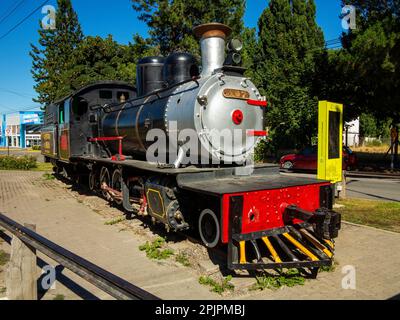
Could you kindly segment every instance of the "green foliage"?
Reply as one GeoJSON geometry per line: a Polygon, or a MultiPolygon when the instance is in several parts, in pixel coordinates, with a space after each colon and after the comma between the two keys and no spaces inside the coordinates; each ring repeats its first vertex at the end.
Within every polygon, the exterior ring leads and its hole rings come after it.
{"type": "Polygon", "coordinates": [[[190,267],[191,265],[191,264],[188,257],[184,252],[180,252],[175,258],[176,261],[186,267],[190,267]]]}
{"type": "Polygon", "coordinates": [[[55,180],[56,178],[53,174],[47,173],[45,173],[42,177],[44,180],[49,181],[55,180]]]}
{"type": "Polygon", "coordinates": [[[272,147],[271,142],[270,140],[262,140],[258,145],[255,150],[254,156],[254,160],[256,163],[261,162],[265,162],[267,159],[267,154],[272,151],[272,147]]]}
{"type": "Polygon", "coordinates": [[[56,26],[56,30],[45,30],[40,27],[39,32],[39,45],[35,45],[31,44],[32,49],[30,55],[32,58],[32,71],[33,78],[36,82],[35,89],[38,94],[38,98],[33,100],[42,104],[48,104],[70,93],[69,88],[69,83],[65,81],[61,75],[70,68],[71,64],[70,58],[76,48],[83,39],[83,35],[79,24],[77,15],[73,9],[70,0],[57,0],[56,26]]]}
{"type": "Polygon", "coordinates": [[[119,217],[117,218],[116,218],[110,221],[106,222],[105,221],[105,225],[110,226],[112,226],[120,223],[127,220],[126,219],[125,217],[119,217]]]}
{"type": "Polygon", "coordinates": [[[0,170],[29,170],[33,169],[37,167],[37,160],[35,157],[31,156],[23,156],[19,157],[15,156],[0,156],[0,170]]]}
{"type": "Polygon", "coordinates": [[[53,165],[50,163],[37,162],[36,166],[37,167],[33,168],[33,171],[43,172],[44,171],[53,171],[53,165]]]}
{"type": "Polygon", "coordinates": [[[125,81],[134,84],[136,76],[136,63],[141,57],[153,54],[152,50],[147,41],[136,35],[134,38],[134,44],[125,45],[121,45],[114,41],[111,35],[104,39],[98,36],[94,37],[89,36],[82,40],[73,53],[71,57],[71,65],[69,69],[65,71],[62,75],[64,82],[69,84],[69,90],[72,91],[99,80],[116,80],[125,81]]]}
{"type": "Polygon", "coordinates": [[[8,263],[9,259],[10,259],[10,255],[5,252],[2,250],[0,250],[0,266],[3,266],[8,263]]]}
{"type": "Polygon", "coordinates": [[[40,151],[41,150],[41,146],[32,146],[31,150],[32,149],[34,151],[40,151]]]}
{"type": "Polygon", "coordinates": [[[189,52],[194,54],[199,57],[199,45],[192,32],[193,27],[203,23],[216,22],[224,23],[230,26],[234,29],[234,35],[239,36],[243,28],[243,23],[242,19],[244,14],[245,4],[245,0],[194,0],[190,1],[180,0],[132,0],[133,7],[139,14],[139,19],[147,24],[152,44],[157,47],[162,55],[167,55],[172,52],[177,51],[189,52]]]}
{"type": "Polygon", "coordinates": [[[399,1],[355,0],[342,0],[343,5],[350,4],[355,6],[357,15],[356,29],[342,35],[343,48],[332,55],[333,59],[330,62],[331,77],[327,79],[328,85],[331,89],[328,95],[339,102],[344,102],[351,116],[356,116],[364,112],[370,113],[378,119],[385,119],[389,117],[400,120],[400,93],[398,89],[400,85],[399,69],[400,65],[400,32],[399,1]]]}
{"type": "Polygon", "coordinates": [[[390,138],[390,125],[392,121],[391,119],[386,120],[378,119],[372,114],[363,113],[360,117],[360,132],[363,137],[375,137],[390,138]]]}
{"type": "Polygon", "coordinates": [[[324,52],[324,40],[322,31],[315,22],[316,10],[314,0],[271,0],[268,7],[262,14],[259,21],[259,48],[255,63],[258,69],[254,73],[254,80],[270,103],[270,110],[268,114],[268,126],[271,127],[270,134],[275,147],[300,147],[311,142],[312,137],[316,135],[317,127],[317,114],[318,96],[316,90],[315,72],[317,68],[317,60],[324,52]]]}
{"type": "Polygon", "coordinates": [[[150,259],[157,260],[163,260],[167,259],[174,254],[173,250],[169,249],[161,249],[164,247],[165,243],[166,242],[164,238],[159,237],[151,243],[149,242],[139,247],[140,252],[141,251],[145,251],[146,252],[146,256],[150,259]]]}
{"type": "Polygon", "coordinates": [[[260,290],[262,291],[268,289],[278,289],[284,286],[293,287],[299,285],[305,285],[305,279],[300,273],[297,269],[289,269],[286,273],[282,273],[277,276],[273,276],[264,274],[264,275],[256,277],[256,283],[252,286],[250,290],[255,291],[260,290]]]}
{"type": "Polygon", "coordinates": [[[232,278],[233,277],[229,275],[221,281],[219,282],[215,280],[208,276],[201,276],[199,279],[199,283],[202,285],[210,286],[211,287],[210,291],[221,295],[226,291],[234,291],[234,286],[231,282],[232,278]]]}
{"type": "Polygon", "coordinates": [[[33,62],[32,71],[33,77],[36,83],[35,89],[39,95],[37,102],[47,105],[66,96],[77,89],[100,80],[117,80],[135,83],[136,73],[136,61],[143,56],[158,54],[157,50],[150,45],[150,40],[143,39],[137,34],[133,36],[133,42],[126,45],[121,45],[114,41],[111,35],[104,39],[98,36],[92,36],[84,37],[79,24],[77,16],[72,7],[70,0],[58,0],[57,20],[57,30],[39,30],[40,37],[38,46],[32,45],[31,57],[33,62]]]}
{"type": "Polygon", "coordinates": [[[335,272],[337,267],[339,266],[339,263],[335,260],[334,260],[331,266],[324,266],[320,267],[319,271],[321,272],[325,272],[330,273],[335,272]]]}

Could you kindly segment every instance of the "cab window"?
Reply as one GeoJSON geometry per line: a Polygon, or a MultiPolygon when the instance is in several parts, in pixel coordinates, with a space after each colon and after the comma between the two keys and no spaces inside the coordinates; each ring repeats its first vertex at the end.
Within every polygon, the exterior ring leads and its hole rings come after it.
{"type": "Polygon", "coordinates": [[[119,91],[117,94],[117,98],[119,102],[127,101],[129,98],[129,92],[123,92],[119,91]]]}
{"type": "Polygon", "coordinates": [[[58,123],[60,124],[64,124],[65,122],[65,105],[63,101],[59,106],[59,119],[58,123]]]}
{"type": "Polygon", "coordinates": [[[99,93],[100,100],[101,99],[111,100],[113,97],[113,92],[109,90],[100,90],[99,93]]]}

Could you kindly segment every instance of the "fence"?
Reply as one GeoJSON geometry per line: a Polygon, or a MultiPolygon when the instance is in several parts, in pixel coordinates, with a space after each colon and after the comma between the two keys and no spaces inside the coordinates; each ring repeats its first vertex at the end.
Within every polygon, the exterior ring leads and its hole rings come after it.
{"type": "Polygon", "coordinates": [[[36,233],[34,225],[27,225],[23,226],[0,213],[0,226],[13,235],[11,246],[11,256],[7,279],[7,295],[10,300],[37,300],[37,258],[36,251],[40,252],[81,277],[93,285],[117,299],[122,300],[159,300],[159,298],[144,290],[109,272],[56,244],[36,233]]]}

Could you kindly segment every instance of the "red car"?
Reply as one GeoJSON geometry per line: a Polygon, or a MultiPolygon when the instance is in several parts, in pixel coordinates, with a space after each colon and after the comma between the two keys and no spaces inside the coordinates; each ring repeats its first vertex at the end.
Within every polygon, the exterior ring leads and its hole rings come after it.
{"type": "MultiPolygon", "coordinates": [[[[290,154],[285,156],[281,158],[280,163],[281,169],[292,170],[298,170],[317,171],[318,147],[317,145],[312,147],[307,147],[297,154],[290,154]]],[[[357,165],[357,158],[354,152],[350,148],[343,146],[343,166],[344,170],[349,170],[354,169],[357,165]]]]}

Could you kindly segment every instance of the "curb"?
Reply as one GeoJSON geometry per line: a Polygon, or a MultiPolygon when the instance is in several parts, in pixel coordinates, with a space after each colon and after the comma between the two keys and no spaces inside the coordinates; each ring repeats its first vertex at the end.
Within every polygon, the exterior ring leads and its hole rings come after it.
{"type": "Polygon", "coordinates": [[[400,233],[383,229],[380,229],[375,227],[364,225],[353,223],[346,221],[342,221],[342,223],[347,225],[357,227],[370,229],[371,230],[383,232],[388,234],[400,236],[400,233]]]}
{"type": "Polygon", "coordinates": [[[347,172],[346,175],[346,177],[354,178],[358,178],[385,179],[400,179],[400,174],[392,174],[380,173],[360,172],[347,172]]]}

